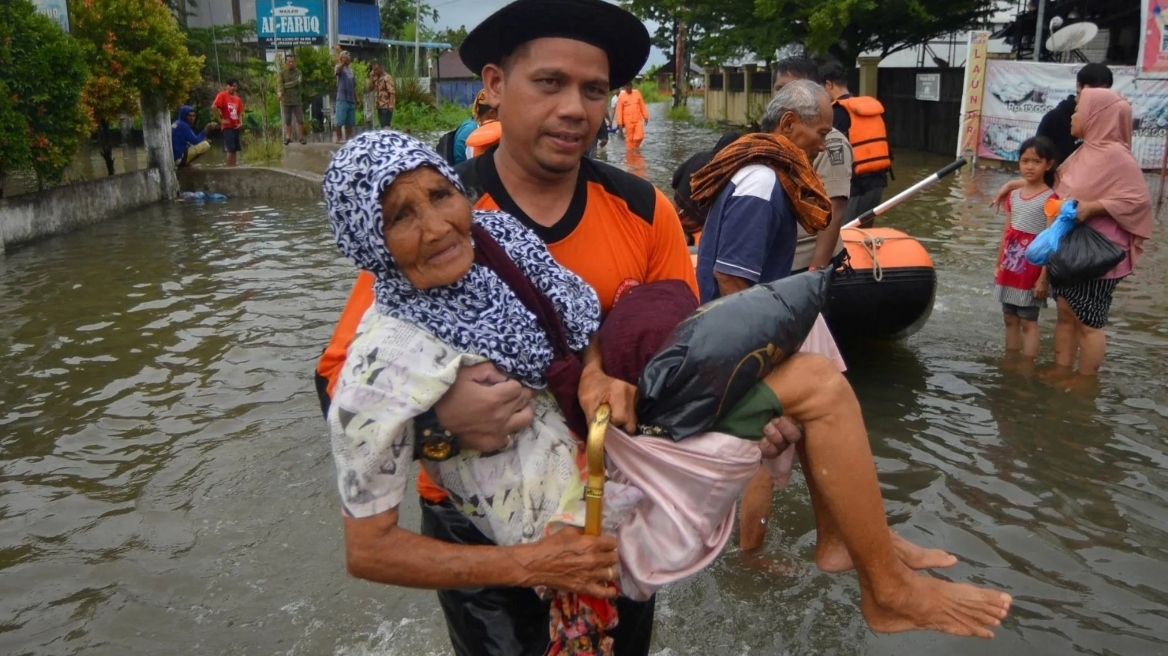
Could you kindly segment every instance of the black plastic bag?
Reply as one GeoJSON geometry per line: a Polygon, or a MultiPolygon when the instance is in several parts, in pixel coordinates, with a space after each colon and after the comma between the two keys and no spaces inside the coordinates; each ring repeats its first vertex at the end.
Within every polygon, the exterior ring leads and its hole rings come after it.
{"type": "Polygon", "coordinates": [[[1097,231],[1085,224],[1080,223],[1060,240],[1058,247],[1047,262],[1047,272],[1051,283],[1057,286],[1068,286],[1099,278],[1119,264],[1126,255],[1124,250],[1097,231]]]}
{"type": "Polygon", "coordinates": [[[811,330],[827,299],[833,271],[822,270],[801,274],[751,288],[701,306],[673,331],[666,343],[647,364],[639,380],[636,412],[643,431],[666,434],[678,440],[707,430],[753,386],[787,356],[798,350],[811,330]]]}

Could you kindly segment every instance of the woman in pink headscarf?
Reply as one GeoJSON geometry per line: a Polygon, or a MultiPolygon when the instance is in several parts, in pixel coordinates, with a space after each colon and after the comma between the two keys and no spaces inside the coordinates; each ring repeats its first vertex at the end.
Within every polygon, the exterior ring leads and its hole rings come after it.
{"type": "Polygon", "coordinates": [[[1073,285],[1052,287],[1052,296],[1057,299],[1058,316],[1055,337],[1055,362],[1060,369],[1071,370],[1079,353],[1079,374],[1094,375],[1102,363],[1106,349],[1106,338],[1102,329],[1106,324],[1114,291],[1120,280],[1131,274],[1143,251],[1143,242],[1151,236],[1152,220],[1151,200],[1143,174],[1131,151],[1132,113],[1130,104],[1116,92],[1102,88],[1084,88],[1081,93],[1071,123],[1071,134],[1084,142],[1059,168],[1055,190],[1060,198],[1079,200],[1076,220],[1094,228],[1126,252],[1125,258],[1113,269],[1100,278],[1073,285]]]}

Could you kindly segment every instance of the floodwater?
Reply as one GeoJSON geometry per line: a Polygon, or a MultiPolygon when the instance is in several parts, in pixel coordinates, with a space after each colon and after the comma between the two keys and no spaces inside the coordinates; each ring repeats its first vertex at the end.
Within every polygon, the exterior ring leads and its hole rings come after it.
{"type": "MultiPolygon", "coordinates": [[[[414,655],[450,653],[434,595],[351,580],[345,573],[333,468],[309,373],[352,283],[352,269],[331,249],[320,204],[265,206],[235,200],[220,204],[159,206],[15,251],[0,261],[0,651],[5,654],[261,654],[414,655]]],[[[955,552],[962,562],[939,576],[1003,588],[1015,596],[1014,612],[992,643],[927,634],[876,635],[862,623],[855,576],[821,574],[809,565],[813,542],[811,510],[801,481],[777,496],[767,555],[801,566],[784,578],[742,567],[732,546],[710,570],[661,592],[654,641],[656,654],[1168,654],[1168,323],[1168,250],[1153,242],[1137,276],[1120,285],[1108,331],[1110,352],[1096,389],[1063,391],[1003,364],[1001,318],[988,289],[1002,218],[986,208],[989,193],[1008,176],[1000,171],[977,170],[943,181],[887,216],[885,221],[921,237],[937,263],[940,281],[936,308],[926,328],[905,342],[850,351],[850,375],[863,405],[892,525],[914,540],[955,552]]],[[[678,160],[717,139],[714,132],[656,119],[649,124],[643,160],[630,163],[664,188],[678,160]]],[[[896,189],[945,164],[945,159],[898,152],[896,189]]],[[[1044,312],[1042,363],[1049,363],[1053,310],[1044,312]]],[[[625,167],[624,145],[613,141],[601,156],[625,167]]],[[[405,505],[404,523],[416,527],[416,507],[405,505]]]]}

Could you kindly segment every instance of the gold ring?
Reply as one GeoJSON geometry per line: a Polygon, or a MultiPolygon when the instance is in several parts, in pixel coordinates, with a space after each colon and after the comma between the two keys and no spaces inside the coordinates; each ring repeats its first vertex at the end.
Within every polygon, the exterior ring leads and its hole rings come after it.
{"type": "Polygon", "coordinates": [[[615,568],[611,566],[609,566],[607,580],[611,580],[610,581],[615,579],[615,568]]]}

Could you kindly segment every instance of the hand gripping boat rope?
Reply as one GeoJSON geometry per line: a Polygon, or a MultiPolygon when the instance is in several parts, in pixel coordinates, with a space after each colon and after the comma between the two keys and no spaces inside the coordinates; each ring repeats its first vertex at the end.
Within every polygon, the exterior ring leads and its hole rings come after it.
{"type": "Polygon", "coordinates": [[[603,514],[603,496],[606,477],[604,441],[611,415],[609,404],[601,404],[589,427],[586,445],[587,477],[585,492],[585,521],[584,534],[598,537],[601,533],[601,526],[603,514]]]}

